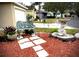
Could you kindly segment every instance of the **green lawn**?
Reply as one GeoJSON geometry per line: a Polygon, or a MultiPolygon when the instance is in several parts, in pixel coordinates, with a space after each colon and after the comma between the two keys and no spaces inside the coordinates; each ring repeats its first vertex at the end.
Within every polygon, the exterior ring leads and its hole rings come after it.
{"type": "MultiPolygon", "coordinates": [[[[58,28],[35,28],[35,31],[38,32],[47,32],[45,33],[57,32],[58,28]]],[[[66,32],[69,34],[73,34],[73,35],[78,32],[79,32],[79,30],[73,29],[66,29],[66,32]]],[[[48,20],[44,23],[52,23],[56,22],[57,19],[55,18],[56,19],[52,18],[48,18],[50,19],[46,19],[48,20]]],[[[36,21],[32,21],[35,23],[43,23],[45,22],[36,21]]],[[[65,20],[63,19],[58,19],[61,20],[65,20]]]]}
{"type": "Polygon", "coordinates": [[[53,32],[57,32],[57,28],[53,28],[55,29],[51,28],[50,29],[48,28],[35,28],[35,31],[38,32],[48,32],[46,33],[53,32]]]}
{"type": "MultiPolygon", "coordinates": [[[[47,32],[45,33],[57,32],[58,29],[56,28],[49,28],[51,29],[47,28],[35,28],[35,31],[38,32],[47,32]]],[[[78,32],[79,32],[79,30],[73,29],[66,29],[66,32],[69,34],[73,34],[73,35],[78,32]]]]}
{"type": "MultiPolygon", "coordinates": [[[[45,22],[37,21],[33,21],[33,23],[52,23],[56,22],[57,19],[55,18],[50,18],[45,20],[47,21],[45,22]]],[[[64,19],[60,19],[58,20],[62,20],[64,19]]]]}

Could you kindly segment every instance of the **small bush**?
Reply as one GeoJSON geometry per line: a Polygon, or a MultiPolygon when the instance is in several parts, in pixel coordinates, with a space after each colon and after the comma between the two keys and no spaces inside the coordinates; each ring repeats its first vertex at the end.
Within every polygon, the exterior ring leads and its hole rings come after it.
{"type": "Polygon", "coordinates": [[[30,35],[34,33],[35,32],[31,29],[29,32],[30,35]]]}
{"type": "Polygon", "coordinates": [[[0,42],[3,42],[7,40],[8,38],[8,37],[4,35],[5,36],[0,36],[0,42]]]}
{"type": "Polygon", "coordinates": [[[12,35],[16,33],[16,28],[12,26],[8,26],[10,27],[6,27],[5,26],[4,31],[6,35],[9,34],[7,35],[12,35]]]}
{"type": "Polygon", "coordinates": [[[29,34],[29,30],[26,30],[25,28],[24,32],[25,34],[29,34]]]}
{"type": "Polygon", "coordinates": [[[34,30],[32,29],[30,30],[26,30],[25,28],[24,33],[26,34],[30,34],[30,35],[34,33],[34,30]]]}
{"type": "Polygon", "coordinates": [[[34,17],[32,15],[28,14],[27,15],[27,20],[29,21],[34,17]]]}
{"type": "Polygon", "coordinates": [[[4,36],[5,35],[4,31],[0,31],[0,36],[4,36]]]}

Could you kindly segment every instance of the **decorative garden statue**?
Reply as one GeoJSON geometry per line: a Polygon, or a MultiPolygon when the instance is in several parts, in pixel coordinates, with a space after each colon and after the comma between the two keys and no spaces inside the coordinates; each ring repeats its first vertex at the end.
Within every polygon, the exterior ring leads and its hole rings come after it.
{"type": "MultiPolygon", "coordinates": [[[[24,32],[25,31],[23,30],[27,30],[25,32],[29,31],[32,31],[27,33],[28,34],[29,33],[30,35],[33,31],[31,30],[34,30],[35,26],[33,24],[32,20],[32,16],[28,14],[27,17],[27,21],[23,22],[24,21],[18,21],[17,24],[17,30],[21,31],[20,32],[24,32]]],[[[19,36],[21,34],[18,32],[17,32],[19,36]]],[[[20,37],[22,38],[21,35],[20,37]]]]}
{"type": "Polygon", "coordinates": [[[59,20],[59,22],[61,25],[61,26],[58,30],[58,31],[60,34],[61,35],[65,35],[66,33],[65,27],[66,21],[62,20],[59,20]]]}

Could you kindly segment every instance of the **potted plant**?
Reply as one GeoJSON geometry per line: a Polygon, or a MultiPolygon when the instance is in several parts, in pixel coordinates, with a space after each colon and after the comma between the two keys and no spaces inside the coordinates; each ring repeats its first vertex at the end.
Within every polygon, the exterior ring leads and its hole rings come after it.
{"type": "Polygon", "coordinates": [[[0,31],[0,42],[3,42],[7,40],[7,36],[5,35],[4,31],[0,31]]]}
{"type": "Polygon", "coordinates": [[[10,27],[5,27],[4,30],[5,33],[9,40],[10,39],[15,39],[17,36],[16,32],[16,28],[12,26],[8,26],[10,27]]]}

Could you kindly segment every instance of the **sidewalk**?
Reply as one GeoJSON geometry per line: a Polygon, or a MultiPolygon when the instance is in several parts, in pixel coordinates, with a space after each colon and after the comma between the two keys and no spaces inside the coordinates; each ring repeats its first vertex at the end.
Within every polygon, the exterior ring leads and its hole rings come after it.
{"type": "MultiPolygon", "coordinates": [[[[37,28],[60,28],[61,26],[61,24],[59,23],[33,23],[36,27],[37,28]]],[[[67,26],[66,25],[65,29],[74,29],[74,28],[67,26]]]]}

